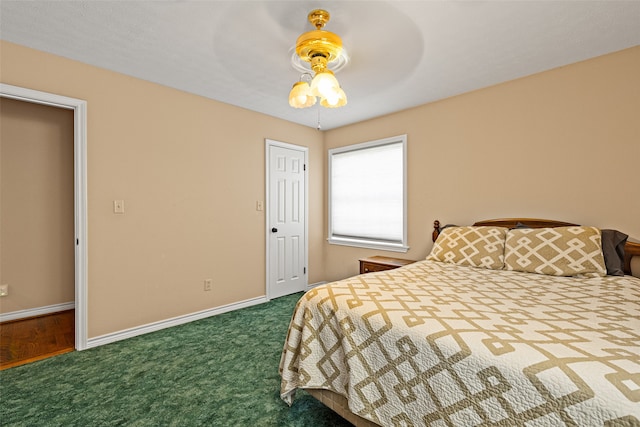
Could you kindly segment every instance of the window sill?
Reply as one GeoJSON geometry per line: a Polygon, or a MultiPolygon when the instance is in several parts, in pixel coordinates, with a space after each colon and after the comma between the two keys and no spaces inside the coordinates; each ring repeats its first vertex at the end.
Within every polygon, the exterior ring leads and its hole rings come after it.
{"type": "Polygon", "coordinates": [[[375,242],[353,239],[346,239],[328,238],[327,240],[329,244],[364,248],[371,249],[382,250],[394,252],[399,252],[406,253],[409,249],[409,247],[402,244],[381,242],[375,242]]]}

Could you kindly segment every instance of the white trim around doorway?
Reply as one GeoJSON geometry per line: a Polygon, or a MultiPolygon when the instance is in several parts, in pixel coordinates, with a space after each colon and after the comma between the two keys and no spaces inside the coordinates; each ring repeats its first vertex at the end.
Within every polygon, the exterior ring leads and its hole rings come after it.
{"type": "Polygon", "coordinates": [[[75,349],[82,350],[87,349],[87,280],[88,276],[87,207],[87,102],[83,100],[6,84],[0,82],[0,97],[74,110],[74,211],[75,233],[75,349]]]}

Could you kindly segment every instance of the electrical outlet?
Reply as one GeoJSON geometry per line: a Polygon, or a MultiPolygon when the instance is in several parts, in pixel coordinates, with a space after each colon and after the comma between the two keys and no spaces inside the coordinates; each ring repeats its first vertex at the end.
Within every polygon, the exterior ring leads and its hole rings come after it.
{"type": "Polygon", "coordinates": [[[0,285],[0,297],[8,296],[9,294],[9,285],[7,284],[2,284],[4,285],[0,285]]]}
{"type": "Polygon", "coordinates": [[[212,279],[205,279],[204,282],[204,291],[211,291],[212,289],[212,279]]]}

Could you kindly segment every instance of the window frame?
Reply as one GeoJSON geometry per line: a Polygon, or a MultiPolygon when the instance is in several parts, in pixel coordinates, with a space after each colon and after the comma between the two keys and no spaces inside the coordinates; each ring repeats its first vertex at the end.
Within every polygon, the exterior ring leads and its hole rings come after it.
{"type": "Polygon", "coordinates": [[[374,249],[397,252],[406,252],[409,250],[408,241],[408,225],[407,178],[407,134],[400,135],[366,142],[339,147],[328,150],[328,192],[327,196],[328,200],[328,236],[327,240],[329,244],[374,249]],[[333,155],[348,152],[352,152],[385,145],[400,143],[402,147],[402,154],[403,206],[402,222],[403,222],[402,242],[401,243],[365,238],[333,236],[332,213],[332,163],[333,155]]]}

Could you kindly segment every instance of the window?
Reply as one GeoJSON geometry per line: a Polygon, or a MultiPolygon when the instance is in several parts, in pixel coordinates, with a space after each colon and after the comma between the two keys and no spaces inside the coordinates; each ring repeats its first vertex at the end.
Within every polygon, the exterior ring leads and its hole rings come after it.
{"type": "Polygon", "coordinates": [[[329,243],[403,252],[407,252],[406,189],[406,135],[405,135],[329,150],[328,168],[329,178],[329,243]]]}

